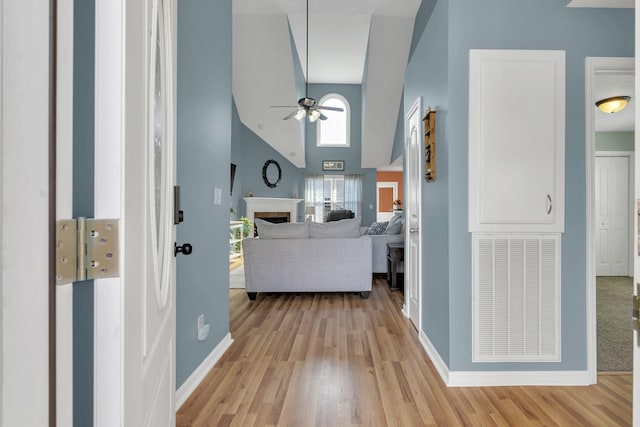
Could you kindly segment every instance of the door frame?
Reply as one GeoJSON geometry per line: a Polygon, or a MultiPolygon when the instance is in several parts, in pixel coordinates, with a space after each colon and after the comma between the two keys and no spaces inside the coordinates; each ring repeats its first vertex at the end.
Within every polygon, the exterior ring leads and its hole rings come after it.
{"type": "MultiPolygon", "coordinates": [[[[418,246],[421,258],[422,256],[422,238],[423,234],[422,227],[422,191],[421,193],[422,159],[419,163],[417,182],[414,182],[408,175],[409,168],[406,163],[410,160],[410,156],[406,155],[409,151],[411,130],[409,120],[412,115],[417,112],[420,122],[422,121],[421,110],[421,97],[419,96],[412,104],[405,116],[405,144],[404,148],[405,156],[405,164],[403,170],[403,177],[405,193],[412,192],[414,184],[418,186],[417,193],[418,241],[418,246]]],[[[422,262],[418,262],[417,269],[418,284],[417,288],[419,293],[418,304],[418,325],[415,325],[419,336],[422,331],[422,297],[423,285],[422,262]]],[[[405,247],[406,249],[410,236],[410,231],[409,220],[411,213],[408,202],[404,207],[405,219],[405,247]]],[[[402,311],[405,316],[410,318],[409,292],[407,292],[407,285],[405,285],[405,297],[404,306],[402,311]]],[[[408,270],[412,268],[410,258],[405,254],[404,269],[406,278],[408,270]]],[[[419,145],[421,144],[419,139],[419,145]]]]}
{"type": "MultiPolygon", "coordinates": [[[[627,226],[630,234],[634,228],[633,224],[634,202],[634,188],[635,152],[631,151],[596,151],[594,157],[594,167],[595,165],[595,158],[600,157],[625,157],[628,161],[628,196],[627,200],[628,222],[627,226]]],[[[627,275],[633,278],[633,247],[634,243],[632,237],[628,241],[627,253],[628,257],[628,264],[627,275]]],[[[595,254],[595,234],[594,236],[594,256],[595,254]]],[[[594,185],[595,183],[595,173],[594,175],[594,185]]]]}
{"type": "Polygon", "coordinates": [[[49,406],[52,395],[49,388],[49,282],[51,278],[49,260],[52,230],[50,226],[49,125],[50,89],[49,80],[50,4],[49,0],[23,1],[2,0],[0,4],[0,85],[0,131],[2,135],[2,146],[0,150],[0,234],[3,245],[0,254],[2,269],[0,276],[0,334],[3,349],[0,353],[0,375],[2,382],[0,393],[0,425],[48,425],[53,408],[49,406]]]}
{"type": "MultiPolygon", "coordinates": [[[[594,95],[594,79],[596,74],[609,73],[624,73],[634,69],[634,58],[606,57],[587,57],[585,61],[585,131],[586,189],[586,315],[587,339],[587,376],[589,383],[597,384],[597,340],[596,317],[596,283],[595,232],[596,228],[595,207],[595,124],[594,107],[591,101],[594,95]]],[[[633,178],[635,183],[635,172],[633,178]]]]}

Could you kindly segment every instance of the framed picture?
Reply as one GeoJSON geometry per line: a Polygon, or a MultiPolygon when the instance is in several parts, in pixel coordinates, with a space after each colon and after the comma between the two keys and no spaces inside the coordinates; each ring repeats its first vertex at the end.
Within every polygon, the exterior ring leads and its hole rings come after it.
{"type": "Polygon", "coordinates": [[[322,170],[325,171],[344,171],[344,161],[342,160],[323,160],[322,166],[322,170]]]}

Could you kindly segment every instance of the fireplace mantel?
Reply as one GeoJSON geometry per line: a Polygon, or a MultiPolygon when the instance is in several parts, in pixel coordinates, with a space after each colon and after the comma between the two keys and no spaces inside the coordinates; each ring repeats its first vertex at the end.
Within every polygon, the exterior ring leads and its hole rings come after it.
{"type": "MultiPolygon", "coordinates": [[[[290,222],[297,222],[297,205],[304,199],[288,198],[276,198],[254,197],[244,197],[243,199],[246,203],[246,217],[255,223],[255,212],[289,212],[290,222]]],[[[254,234],[250,232],[249,235],[251,236],[254,234]]]]}

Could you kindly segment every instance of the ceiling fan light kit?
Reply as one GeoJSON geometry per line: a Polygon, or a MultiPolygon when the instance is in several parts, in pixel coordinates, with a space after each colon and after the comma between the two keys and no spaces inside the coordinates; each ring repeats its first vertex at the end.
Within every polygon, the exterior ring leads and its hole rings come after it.
{"type": "Polygon", "coordinates": [[[615,113],[620,111],[625,108],[631,99],[629,96],[615,96],[597,101],[595,104],[598,109],[603,112],[608,113],[615,113]]]}
{"type": "MultiPolygon", "coordinates": [[[[345,109],[334,107],[327,107],[316,105],[315,99],[309,97],[308,92],[309,71],[308,73],[309,53],[309,0],[306,0],[306,62],[305,67],[306,71],[305,86],[305,97],[298,100],[298,110],[291,113],[284,117],[283,120],[287,120],[293,117],[299,121],[300,121],[307,116],[310,122],[314,122],[318,120],[325,120],[329,118],[320,112],[321,109],[333,111],[343,112],[345,109]]],[[[272,106],[272,108],[277,108],[282,106],[272,106]]]]}

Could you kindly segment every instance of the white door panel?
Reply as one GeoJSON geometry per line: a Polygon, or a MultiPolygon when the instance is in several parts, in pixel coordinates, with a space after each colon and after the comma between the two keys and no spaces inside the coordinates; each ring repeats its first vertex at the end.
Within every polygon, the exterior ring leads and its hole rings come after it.
{"type": "Polygon", "coordinates": [[[96,10],[96,152],[109,159],[106,172],[96,159],[96,174],[100,173],[102,178],[96,178],[96,215],[100,206],[108,207],[110,198],[118,205],[121,216],[121,277],[117,283],[106,284],[96,283],[96,339],[95,426],[175,426],[175,261],[173,251],[175,237],[173,219],[173,189],[175,178],[175,57],[176,4],[174,0],[144,0],[139,2],[97,2],[96,10]],[[122,71],[104,73],[105,69],[122,71]]]}
{"type": "Polygon", "coordinates": [[[597,222],[596,243],[596,274],[600,276],[628,276],[629,265],[629,158],[625,157],[598,156],[595,161],[596,173],[596,218],[597,222]]]}
{"type": "Polygon", "coordinates": [[[422,123],[420,98],[418,97],[407,114],[405,131],[406,139],[405,153],[406,163],[406,176],[407,180],[405,208],[405,253],[404,257],[405,267],[405,313],[412,321],[417,330],[421,330],[421,286],[422,282],[421,259],[421,193],[422,171],[421,164],[423,157],[421,152],[423,131],[422,123]]]}

